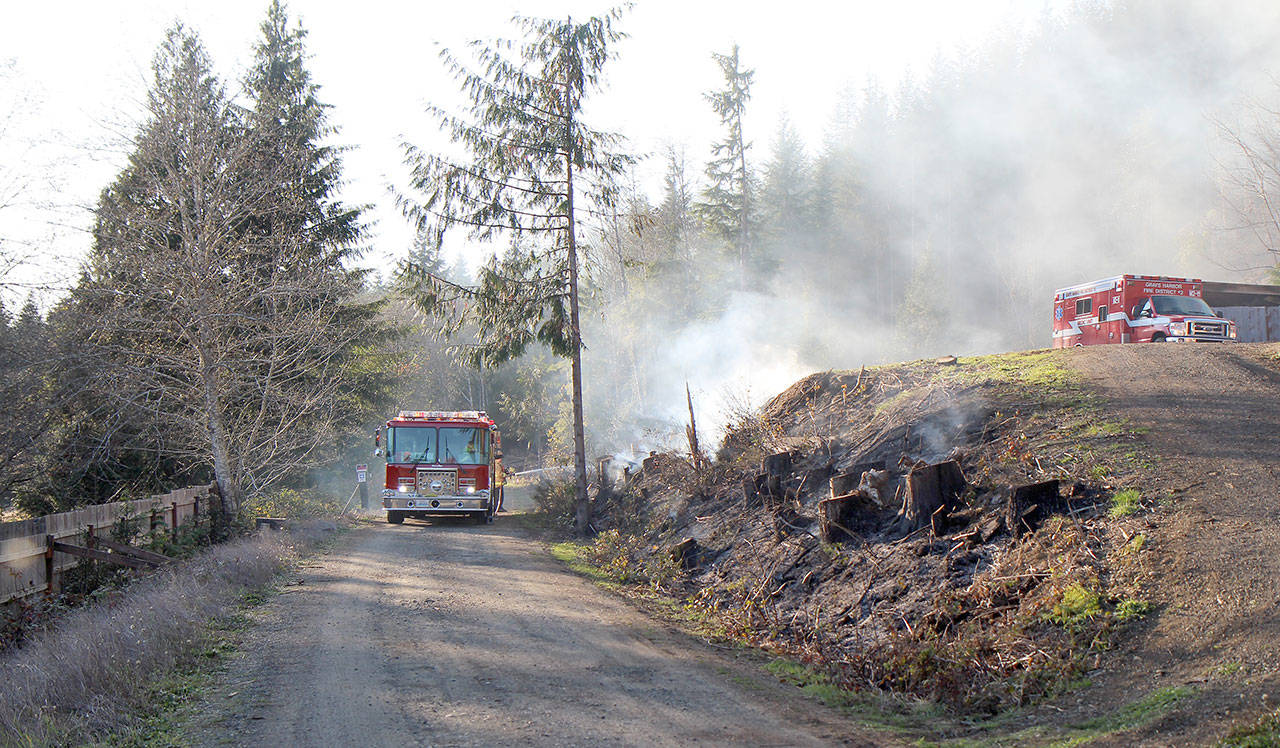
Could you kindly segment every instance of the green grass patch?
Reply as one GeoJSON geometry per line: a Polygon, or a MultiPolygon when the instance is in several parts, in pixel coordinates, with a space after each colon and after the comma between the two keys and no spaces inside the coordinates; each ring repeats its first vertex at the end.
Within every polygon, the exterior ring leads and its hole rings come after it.
{"type": "Polygon", "coordinates": [[[842,688],[827,674],[815,668],[784,658],[776,658],[766,664],[764,668],[781,682],[798,687],[809,697],[846,713],[868,727],[891,730],[897,732],[936,732],[940,720],[947,719],[946,710],[938,703],[919,700],[910,700],[886,694],[850,691],[842,688]]]}
{"type": "Polygon", "coordinates": [[[1138,700],[1125,705],[1113,712],[1079,724],[1076,729],[1104,734],[1125,730],[1146,724],[1167,713],[1180,702],[1194,694],[1194,689],[1183,686],[1176,686],[1158,689],[1138,700]]]}
{"type": "Polygon", "coordinates": [[[1125,623],[1138,620],[1144,617],[1153,609],[1153,605],[1149,601],[1127,598],[1119,602],[1116,606],[1113,614],[1118,622],[1125,623]]]}
{"type": "Polygon", "coordinates": [[[1225,663],[1214,668],[1211,672],[1211,676],[1219,678],[1228,678],[1233,676],[1240,672],[1243,668],[1243,664],[1239,662],[1234,661],[1225,663]]]}
{"type": "Polygon", "coordinates": [[[205,692],[215,684],[218,674],[228,658],[238,651],[238,636],[254,625],[247,612],[269,601],[279,594],[279,586],[274,585],[248,591],[243,594],[238,608],[210,622],[204,637],[196,642],[199,657],[187,664],[174,669],[149,684],[147,690],[147,702],[135,727],[107,736],[100,745],[116,748],[175,748],[191,745],[184,732],[194,715],[191,711],[199,703],[205,692]]]}
{"type": "Polygon", "coordinates": [[[586,577],[598,583],[611,587],[617,586],[611,577],[590,562],[587,556],[589,546],[585,543],[574,541],[554,542],[550,547],[550,552],[553,557],[570,568],[573,572],[586,577]]]}
{"type": "Polygon", "coordinates": [[[1049,404],[1070,407],[1094,405],[1095,399],[1086,392],[1084,376],[1065,365],[1063,352],[1052,350],[1038,350],[961,359],[955,367],[946,367],[946,372],[941,375],[943,379],[963,383],[988,382],[1007,385],[1023,390],[1032,390],[1049,404]]]}
{"type": "Polygon", "coordinates": [[[1119,518],[1135,514],[1141,506],[1141,495],[1136,489],[1125,489],[1114,494],[1111,499],[1111,505],[1108,513],[1113,518],[1119,518]]]}
{"type": "Polygon", "coordinates": [[[1093,618],[1102,614],[1101,597],[1097,591],[1089,589],[1078,583],[1068,587],[1063,591],[1061,599],[1056,603],[1051,611],[1045,615],[1045,619],[1069,629],[1079,628],[1093,618]]]}

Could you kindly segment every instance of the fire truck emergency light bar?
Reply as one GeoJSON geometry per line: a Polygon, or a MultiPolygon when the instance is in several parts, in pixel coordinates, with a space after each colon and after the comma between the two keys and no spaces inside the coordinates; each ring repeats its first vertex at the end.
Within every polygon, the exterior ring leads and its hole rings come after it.
{"type": "Polygon", "coordinates": [[[402,419],[425,420],[477,420],[488,419],[485,411],[460,411],[456,412],[436,411],[400,411],[397,418],[402,419]]]}

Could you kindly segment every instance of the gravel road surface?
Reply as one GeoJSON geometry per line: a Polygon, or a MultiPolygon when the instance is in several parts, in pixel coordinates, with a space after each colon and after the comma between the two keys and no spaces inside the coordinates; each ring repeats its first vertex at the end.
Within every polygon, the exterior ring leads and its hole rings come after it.
{"type": "Polygon", "coordinates": [[[366,524],[300,571],[300,582],[258,610],[239,651],[202,705],[191,738],[198,745],[310,746],[491,745],[885,745],[883,736],[873,736],[766,674],[755,657],[718,650],[656,622],[615,596],[568,572],[507,516],[490,525],[409,522],[400,526],[366,524]]]}

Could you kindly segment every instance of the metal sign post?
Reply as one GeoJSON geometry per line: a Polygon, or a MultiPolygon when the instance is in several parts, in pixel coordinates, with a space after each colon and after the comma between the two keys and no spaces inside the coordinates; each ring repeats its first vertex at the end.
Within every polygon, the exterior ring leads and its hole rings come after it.
{"type": "Polygon", "coordinates": [[[358,486],[361,499],[361,505],[362,509],[368,509],[368,499],[367,478],[368,466],[365,464],[358,464],[356,468],[358,486]]]}

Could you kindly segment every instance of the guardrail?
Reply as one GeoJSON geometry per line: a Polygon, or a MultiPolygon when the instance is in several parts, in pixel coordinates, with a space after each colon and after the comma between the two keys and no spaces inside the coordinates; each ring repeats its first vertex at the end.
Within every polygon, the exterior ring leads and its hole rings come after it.
{"type": "Polygon", "coordinates": [[[133,515],[153,532],[162,528],[174,534],[182,526],[203,521],[209,516],[217,494],[212,493],[213,484],[181,489],[144,499],[91,506],[32,519],[0,523],[0,604],[36,593],[57,591],[60,572],[77,564],[78,557],[59,548],[69,546],[68,539],[84,535],[92,546],[94,535],[105,536],[120,518],[133,515]]]}

